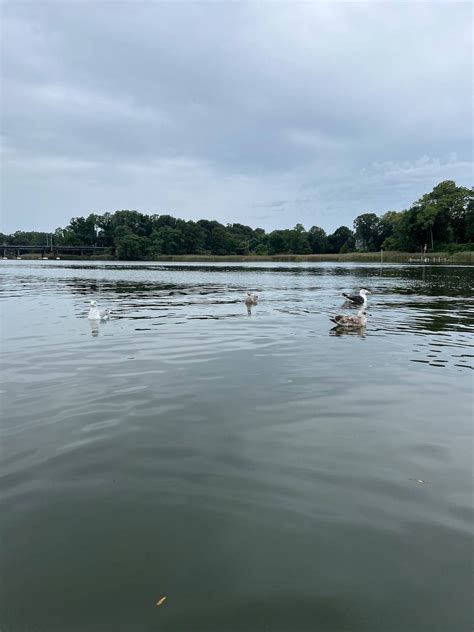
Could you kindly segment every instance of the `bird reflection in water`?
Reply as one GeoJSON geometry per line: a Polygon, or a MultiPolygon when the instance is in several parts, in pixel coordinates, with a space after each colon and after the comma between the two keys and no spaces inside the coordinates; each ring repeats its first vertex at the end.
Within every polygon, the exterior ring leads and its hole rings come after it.
{"type": "Polygon", "coordinates": [[[90,320],[88,321],[90,326],[91,334],[93,337],[97,337],[99,334],[99,321],[95,320],[90,320]]]}
{"type": "Polygon", "coordinates": [[[346,327],[340,326],[336,326],[329,330],[329,334],[337,336],[346,335],[358,336],[365,339],[366,330],[365,326],[359,328],[349,329],[346,327]]]}
{"type": "Polygon", "coordinates": [[[92,336],[95,337],[99,336],[99,331],[100,327],[108,326],[107,325],[108,321],[106,320],[90,320],[89,322],[91,333],[92,336]]]}

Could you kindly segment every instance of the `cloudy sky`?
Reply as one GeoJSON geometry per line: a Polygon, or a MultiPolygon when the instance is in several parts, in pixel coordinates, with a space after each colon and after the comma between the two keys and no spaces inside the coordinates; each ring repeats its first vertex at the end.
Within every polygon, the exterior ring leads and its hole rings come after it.
{"type": "Polygon", "coordinates": [[[130,2],[65,0],[52,2],[3,2],[2,7],[2,232],[24,229],[53,230],[74,216],[122,209],[171,214],[188,219],[217,219],[224,223],[236,221],[269,229],[316,224],[330,231],[361,213],[403,209],[444,178],[472,185],[472,6],[466,2],[204,2],[130,2]]]}

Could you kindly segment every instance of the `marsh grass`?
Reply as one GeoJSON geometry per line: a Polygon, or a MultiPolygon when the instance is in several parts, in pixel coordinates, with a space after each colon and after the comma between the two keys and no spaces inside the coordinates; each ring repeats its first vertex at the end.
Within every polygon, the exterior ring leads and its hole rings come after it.
{"type": "MultiPolygon", "coordinates": [[[[261,256],[255,255],[227,255],[223,256],[211,255],[164,255],[157,257],[152,261],[201,262],[346,262],[373,263],[381,261],[381,256],[379,252],[368,252],[366,253],[318,254],[299,255],[295,254],[285,254],[261,256]]],[[[422,263],[423,258],[427,259],[426,263],[474,264],[474,251],[465,251],[450,253],[445,251],[426,254],[388,251],[383,254],[383,263],[422,263]]],[[[71,254],[65,255],[60,253],[61,260],[68,260],[115,261],[118,260],[110,254],[85,256],[71,254]]],[[[36,260],[41,259],[41,255],[36,253],[22,255],[22,260],[36,260]]]]}
{"type": "MultiPolygon", "coordinates": [[[[163,255],[155,260],[160,261],[218,262],[300,262],[363,262],[372,263],[381,261],[381,252],[369,252],[367,253],[321,254],[298,255],[294,254],[266,256],[248,255],[229,255],[225,256],[205,255],[163,255]]],[[[423,258],[428,259],[427,263],[474,263],[474,252],[460,252],[452,254],[445,252],[426,253],[423,258]]],[[[383,253],[383,263],[407,263],[422,259],[421,253],[411,253],[392,251],[383,253]]]]}

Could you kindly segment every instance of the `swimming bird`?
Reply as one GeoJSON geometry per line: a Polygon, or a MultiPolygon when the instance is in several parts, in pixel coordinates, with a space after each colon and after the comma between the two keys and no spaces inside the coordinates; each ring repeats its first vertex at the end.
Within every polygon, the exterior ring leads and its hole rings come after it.
{"type": "Polygon", "coordinates": [[[100,310],[96,301],[92,300],[90,303],[90,308],[88,316],[88,320],[108,320],[111,313],[110,309],[100,310]]]}
{"type": "Polygon", "coordinates": [[[368,290],[361,287],[359,294],[354,294],[350,295],[342,292],[342,296],[348,301],[354,304],[359,305],[367,305],[367,294],[372,293],[368,290]]]}
{"type": "Polygon", "coordinates": [[[353,329],[359,329],[366,326],[367,321],[366,312],[364,309],[361,309],[356,316],[344,315],[338,315],[329,318],[336,324],[341,327],[353,329]]]}
{"type": "Polygon", "coordinates": [[[245,299],[245,303],[248,305],[256,305],[258,302],[258,295],[254,294],[250,293],[252,292],[247,292],[247,295],[245,299]]]}

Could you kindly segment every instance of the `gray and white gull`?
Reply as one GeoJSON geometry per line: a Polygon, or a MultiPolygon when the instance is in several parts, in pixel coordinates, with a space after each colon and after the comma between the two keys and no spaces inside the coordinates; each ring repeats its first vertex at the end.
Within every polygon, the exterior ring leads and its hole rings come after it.
{"type": "Polygon", "coordinates": [[[109,319],[111,313],[110,309],[99,309],[97,301],[93,300],[90,303],[90,309],[88,315],[88,319],[92,321],[107,320],[109,319]]]}
{"type": "Polygon", "coordinates": [[[371,293],[368,289],[361,288],[358,294],[350,294],[342,293],[342,296],[348,301],[356,305],[363,305],[363,306],[367,305],[367,295],[371,293]]]}

